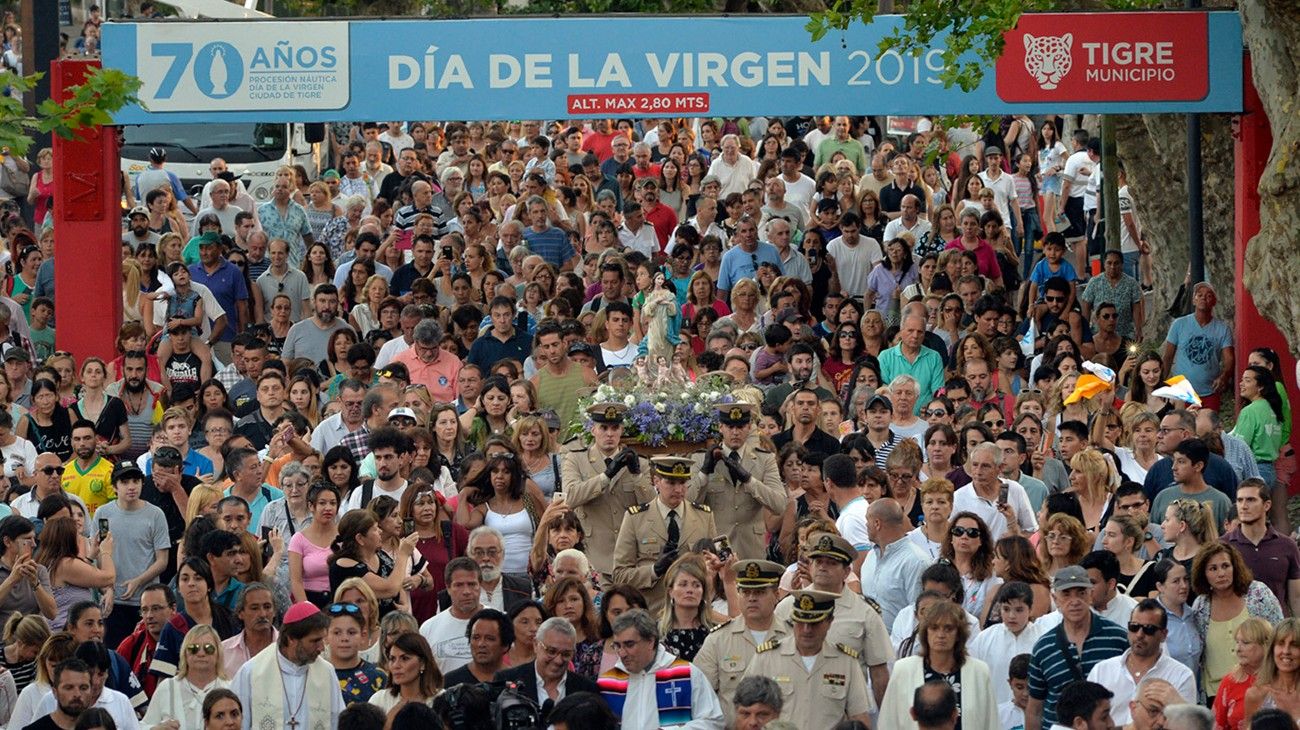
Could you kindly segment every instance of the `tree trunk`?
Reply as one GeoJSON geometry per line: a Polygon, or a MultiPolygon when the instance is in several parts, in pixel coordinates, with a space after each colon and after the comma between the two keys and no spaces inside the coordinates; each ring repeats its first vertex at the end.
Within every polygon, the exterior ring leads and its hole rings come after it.
{"type": "MultiPolygon", "coordinates": [[[[1162,339],[1171,320],[1166,311],[1188,272],[1189,266],[1186,173],[1186,131],[1184,115],[1162,114],[1154,115],[1118,115],[1116,129],[1118,150],[1125,167],[1144,235],[1153,247],[1154,292],[1148,299],[1146,340],[1162,339]]],[[[1230,115],[1202,115],[1204,210],[1207,275],[1219,293],[1218,315],[1231,322],[1234,302],[1233,243],[1234,212],[1233,183],[1233,156],[1230,115]]]]}
{"type": "Polygon", "coordinates": [[[1293,355],[1300,354],[1300,268],[1300,227],[1295,224],[1296,213],[1300,208],[1300,167],[1296,158],[1300,148],[1300,119],[1297,115],[1297,68],[1300,59],[1300,6],[1293,0],[1242,0],[1239,5],[1242,16],[1245,40],[1252,55],[1253,80],[1271,125],[1273,144],[1268,163],[1259,183],[1260,205],[1260,232],[1248,243],[1242,280],[1249,290],[1259,311],[1276,325],[1288,342],[1293,355]]]}

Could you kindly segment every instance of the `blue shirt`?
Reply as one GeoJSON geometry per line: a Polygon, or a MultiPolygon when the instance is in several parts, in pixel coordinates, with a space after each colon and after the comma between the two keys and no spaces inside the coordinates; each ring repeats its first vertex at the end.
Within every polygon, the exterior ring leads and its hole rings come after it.
{"type": "Polygon", "coordinates": [[[756,280],[756,274],[759,265],[766,262],[775,266],[778,274],[783,272],[779,254],[775,247],[765,242],[758,242],[756,248],[752,253],[743,250],[739,245],[729,249],[723,256],[720,266],[718,289],[729,292],[739,280],[747,278],[756,280]]]}
{"type": "MultiPolygon", "coordinates": [[[[276,499],[284,498],[284,493],[278,488],[263,484],[250,504],[251,517],[247,530],[254,535],[259,533],[262,515],[267,504],[276,499]]],[[[233,492],[233,486],[224,491],[224,496],[231,496],[233,492]]]]}
{"type": "Polygon", "coordinates": [[[1194,313],[1174,320],[1171,325],[1165,342],[1174,345],[1176,349],[1171,371],[1171,375],[1182,375],[1186,377],[1199,396],[1205,397],[1212,394],[1212,384],[1222,371],[1222,349],[1233,346],[1232,334],[1222,319],[1213,318],[1203,327],[1197,320],[1194,313]]]}
{"type": "Polygon", "coordinates": [[[524,229],[523,236],[529,250],[535,254],[540,256],[548,263],[559,269],[568,261],[575,257],[575,253],[566,233],[560,228],[549,226],[544,230],[539,232],[530,227],[524,229]]]}
{"type": "Polygon", "coordinates": [[[1035,265],[1030,275],[1030,281],[1037,285],[1037,301],[1043,301],[1044,285],[1048,279],[1055,277],[1062,277],[1068,282],[1074,282],[1078,277],[1074,267],[1063,257],[1059,264],[1058,271],[1052,272],[1049,267],[1049,263],[1044,257],[1035,265]]]}
{"type": "Polygon", "coordinates": [[[226,314],[228,320],[227,325],[220,336],[220,340],[226,342],[233,341],[240,326],[237,311],[237,302],[249,300],[249,294],[243,273],[238,267],[223,259],[216,270],[209,274],[201,263],[190,265],[189,270],[193,281],[208,287],[226,314]]]}
{"type": "Polygon", "coordinates": [[[511,358],[522,362],[530,354],[532,345],[531,340],[527,333],[516,330],[511,338],[503,342],[490,330],[475,340],[471,346],[466,361],[479,367],[482,372],[487,373],[493,364],[503,359],[511,358]]]}

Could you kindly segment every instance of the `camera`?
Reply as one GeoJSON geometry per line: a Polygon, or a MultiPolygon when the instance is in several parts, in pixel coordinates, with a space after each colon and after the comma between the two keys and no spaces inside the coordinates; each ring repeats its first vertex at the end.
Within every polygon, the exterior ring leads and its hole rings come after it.
{"type": "Polygon", "coordinates": [[[494,683],[461,684],[447,689],[434,700],[434,709],[450,730],[541,730],[546,727],[541,707],[517,684],[512,682],[494,683]]]}

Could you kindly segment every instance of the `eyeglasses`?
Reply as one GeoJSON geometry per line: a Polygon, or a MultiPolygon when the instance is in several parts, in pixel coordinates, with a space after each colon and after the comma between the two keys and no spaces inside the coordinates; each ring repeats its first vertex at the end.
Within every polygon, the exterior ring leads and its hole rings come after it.
{"type": "Polygon", "coordinates": [[[359,615],[361,611],[358,605],[351,603],[333,603],[327,607],[327,613],[332,616],[347,615],[359,615]]]}
{"type": "Polygon", "coordinates": [[[1045,296],[1044,299],[1045,301],[1050,303],[1055,302],[1064,302],[1066,297],[1059,297],[1045,296]]]}
{"type": "Polygon", "coordinates": [[[1163,630],[1161,626],[1149,624],[1140,624],[1130,622],[1127,626],[1129,633],[1136,633],[1141,632],[1148,636],[1154,636],[1158,633],[1163,630]]]}
{"type": "Polygon", "coordinates": [[[39,469],[39,473],[49,476],[59,473],[62,470],[58,467],[54,466],[47,466],[39,469]]]}
{"type": "Polygon", "coordinates": [[[1001,419],[986,421],[983,423],[989,428],[994,430],[1001,429],[1005,428],[1005,420],[1001,419]]]}
{"type": "Polygon", "coordinates": [[[566,661],[572,660],[575,654],[575,650],[562,650],[551,647],[545,644],[541,644],[543,652],[547,658],[560,658],[566,661]]]}
{"type": "Polygon", "coordinates": [[[946,417],[948,413],[946,409],[932,409],[923,412],[923,415],[927,417],[939,418],[946,417]]]}
{"type": "Polygon", "coordinates": [[[1111,320],[1116,319],[1117,315],[1114,313],[1109,313],[1105,314],[1099,314],[1097,319],[1106,320],[1111,320]]]}
{"type": "Polygon", "coordinates": [[[886,477],[891,481],[900,482],[904,482],[914,478],[914,475],[909,472],[908,473],[888,472],[886,477]]]}
{"type": "Polygon", "coordinates": [[[502,551],[498,548],[474,548],[469,551],[471,556],[477,558],[492,558],[494,559],[502,555],[502,551]]]}
{"type": "Polygon", "coordinates": [[[977,527],[965,527],[955,526],[950,529],[949,534],[954,537],[968,537],[974,539],[979,539],[982,534],[982,530],[977,527]]]}
{"type": "Polygon", "coordinates": [[[203,654],[210,656],[214,655],[216,652],[216,646],[211,643],[206,643],[201,645],[197,644],[191,644],[186,646],[186,650],[189,655],[194,656],[200,653],[201,650],[203,654]]]}
{"type": "Polygon", "coordinates": [[[747,343],[743,345],[740,345],[740,349],[748,351],[753,351],[757,349],[757,344],[751,343],[747,343]]]}
{"type": "Polygon", "coordinates": [[[1050,542],[1054,542],[1066,540],[1071,540],[1070,536],[1067,534],[1055,532],[1050,532],[1045,535],[1045,539],[1050,542]]]}

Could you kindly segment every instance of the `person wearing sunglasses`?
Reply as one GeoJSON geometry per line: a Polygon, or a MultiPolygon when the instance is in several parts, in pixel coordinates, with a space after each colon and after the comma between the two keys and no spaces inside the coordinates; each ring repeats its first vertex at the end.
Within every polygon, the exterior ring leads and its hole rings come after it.
{"type": "Polygon", "coordinates": [[[202,716],[202,707],[206,695],[216,689],[229,688],[230,684],[224,670],[225,665],[220,638],[211,626],[202,624],[192,627],[184,638],[178,670],[175,676],[160,681],[143,720],[144,727],[154,728],[159,726],[176,730],[201,730],[204,726],[202,716]]]}
{"type": "Polygon", "coordinates": [[[1130,701],[1137,698],[1137,678],[1145,679],[1156,678],[1168,681],[1183,698],[1196,697],[1197,685],[1191,670],[1164,652],[1162,646],[1168,636],[1166,611],[1155,598],[1145,598],[1133,609],[1124,625],[1127,629],[1129,648],[1122,654],[1099,662],[1088,672],[1088,680],[1101,684],[1115,693],[1111,703],[1111,718],[1117,727],[1132,722],[1130,701]]]}

